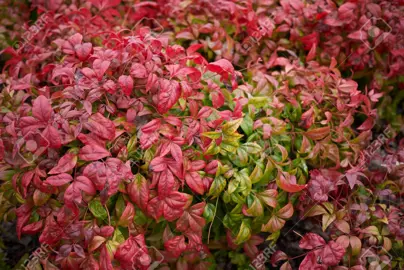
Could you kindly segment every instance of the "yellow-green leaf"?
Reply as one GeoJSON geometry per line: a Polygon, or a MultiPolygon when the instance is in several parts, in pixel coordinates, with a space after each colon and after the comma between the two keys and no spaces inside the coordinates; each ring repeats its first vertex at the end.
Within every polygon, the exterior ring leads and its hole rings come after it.
{"type": "Polygon", "coordinates": [[[241,224],[240,229],[237,236],[235,240],[235,244],[238,245],[239,245],[244,242],[248,240],[251,236],[251,229],[249,224],[243,220],[241,224]]]}
{"type": "Polygon", "coordinates": [[[208,196],[212,196],[214,198],[220,195],[223,190],[224,189],[226,185],[226,181],[224,177],[220,175],[216,177],[215,177],[214,181],[213,181],[209,191],[208,196]]]}
{"type": "Polygon", "coordinates": [[[222,133],[220,132],[215,131],[212,131],[208,132],[203,132],[201,135],[208,138],[213,139],[219,139],[222,135],[222,133]]]}
{"type": "Polygon", "coordinates": [[[262,150],[261,146],[254,142],[248,142],[239,147],[241,148],[247,152],[247,153],[252,154],[256,154],[261,152],[262,150]]]}
{"type": "Polygon", "coordinates": [[[230,134],[235,133],[241,124],[243,120],[243,118],[238,118],[240,119],[233,120],[226,123],[222,126],[222,131],[227,134],[230,134]]]}
{"type": "Polygon", "coordinates": [[[324,214],[322,217],[322,228],[324,232],[332,222],[336,219],[336,215],[334,214],[324,214]]]}

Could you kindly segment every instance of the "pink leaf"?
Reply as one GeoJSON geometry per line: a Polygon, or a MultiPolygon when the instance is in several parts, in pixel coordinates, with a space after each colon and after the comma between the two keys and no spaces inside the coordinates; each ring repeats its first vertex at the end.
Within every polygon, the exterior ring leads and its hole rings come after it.
{"type": "Polygon", "coordinates": [[[181,89],[179,83],[176,81],[172,81],[165,79],[161,79],[160,82],[160,87],[159,91],[157,108],[159,112],[161,114],[165,113],[172,108],[173,105],[177,102],[179,98],[181,93],[181,89]]]}
{"type": "Polygon", "coordinates": [[[91,3],[100,10],[104,10],[109,8],[114,7],[120,4],[121,2],[121,0],[90,0],[91,3]]]}
{"type": "Polygon", "coordinates": [[[75,189],[84,191],[86,193],[90,195],[94,195],[96,194],[96,190],[95,186],[91,180],[85,176],[78,176],[74,182],[75,189]]]}
{"type": "Polygon", "coordinates": [[[348,38],[356,40],[367,40],[367,36],[366,32],[359,30],[354,32],[353,32],[348,35],[348,38]]]}
{"type": "Polygon", "coordinates": [[[92,44],[90,43],[85,43],[83,44],[78,44],[74,46],[74,49],[80,61],[82,61],[86,60],[89,56],[92,50],[92,44]]]}
{"type": "Polygon", "coordinates": [[[109,67],[110,63],[110,61],[104,61],[100,59],[96,59],[93,63],[93,68],[97,76],[100,81],[104,75],[104,74],[109,67]]]}
{"type": "Polygon", "coordinates": [[[313,249],[317,247],[325,245],[326,243],[324,239],[318,235],[314,233],[308,233],[300,240],[299,245],[299,247],[305,249],[313,249]]]}
{"type": "Polygon", "coordinates": [[[110,140],[114,139],[115,135],[115,126],[113,122],[105,117],[101,114],[100,113],[96,113],[92,115],[91,115],[86,124],[85,122],[85,127],[99,137],[103,139],[110,140]]]}
{"type": "Polygon", "coordinates": [[[104,148],[98,145],[87,145],[80,149],[79,154],[79,158],[86,161],[92,161],[104,158],[110,156],[111,156],[110,152],[104,148]]]}
{"type": "Polygon", "coordinates": [[[45,96],[41,95],[42,96],[37,97],[33,103],[32,114],[32,116],[45,123],[46,123],[50,120],[52,112],[53,111],[49,101],[45,96]]]}
{"type": "Polygon", "coordinates": [[[135,78],[146,78],[148,77],[148,73],[144,65],[137,63],[133,63],[131,67],[130,74],[135,78]]]}
{"type": "Polygon", "coordinates": [[[61,138],[57,129],[54,127],[50,125],[48,125],[42,133],[42,136],[41,145],[45,147],[56,148],[56,149],[61,147],[62,143],[61,142],[61,138]]]}
{"type": "Polygon", "coordinates": [[[133,82],[134,84],[132,77],[130,76],[125,75],[121,75],[118,80],[118,82],[120,86],[121,87],[124,94],[128,96],[132,93],[133,87],[133,82]]]}
{"type": "Polygon", "coordinates": [[[337,265],[344,255],[345,254],[345,250],[341,245],[334,241],[331,241],[323,248],[322,253],[322,259],[323,263],[329,266],[337,265]]]}
{"type": "Polygon", "coordinates": [[[234,73],[234,68],[232,64],[226,59],[220,59],[220,60],[210,63],[207,66],[208,70],[216,73],[220,74],[223,80],[228,80],[228,78],[229,72],[232,76],[234,73]]]}
{"type": "Polygon", "coordinates": [[[64,185],[72,181],[73,179],[71,175],[66,173],[62,173],[57,175],[48,177],[45,181],[44,183],[48,185],[55,186],[57,187],[60,186],[64,185]]]}
{"type": "Polygon", "coordinates": [[[77,160],[77,155],[70,153],[68,153],[62,157],[58,162],[57,166],[50,170],[49,173],[50,174],[58,174],[67,172],[71,170],[75,167],[77,160]]]}

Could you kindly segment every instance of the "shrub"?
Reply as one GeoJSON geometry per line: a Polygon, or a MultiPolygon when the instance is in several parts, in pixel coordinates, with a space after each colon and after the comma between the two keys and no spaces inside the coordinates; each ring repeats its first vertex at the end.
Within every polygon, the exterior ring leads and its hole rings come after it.
{"type": "MultiPolygon", "coordinates": [[[[365,88],[339,70],[351,67],[338,65],[339,53],[332,54],[321,41],[316,42],[296,38],[309,27],[310,10],[323,4],[306,4],[303,13],[300,1],[283,2],[273,10],[264,4],[256,7],[225,1],[219,13],[209,2],[199,1],[185,6],[170,2],[153,11],[156,3],[139,3],[134,8],[120,1],[79,1],[69,4],[56,1],[32,1],[39,15],[47,18],[40,31],[18,50],[10,47],[3,50],[7,58],[2,76],[0,146],[2,188],[4,204],[0,213],[8,219],[17,218],[17,235],[38,234],[40,243],[55,250],[39,262],[46,268],[78,269],[146,269],[157,262],[161,268],[205,269],[221,267],[223,258],[243,269],[251,263],[258,269],[257,258],[263,258],[263,241],[276,244],[287,221],[294,216],[321,225],[324,236],[311,232],[301,237],[300,248],[308,251],[299,269],[336,267],[367,266],[366,252],[383,243],[384,251],[401,250],[403,235],[399,207],[384,204],[383,197],[398,198],[402,192],[402,142],[382,160],[390,170],[388,174],[376,173],[355,166],[362,161],[376,122],[375,103],[383,96],[372,88],[365,88]],[[268,22],[272,26],[247,53],[238,35],[244,31],[251,35],[268,22]],[[274,12],[274,18],[266,20],[262,10],[274,12]],[[239,71],[229,60],[243,67],[239,71]],[[292,42],[284,42],[289,35],[292,42]],[[263,61],[255,63],[260,56],[263,61]]],[[[294,259],[285,251],[277,250],[271,257],[272,265],[282,262],[282,269],[291,269],[294,259]]],[[[399,259],[388,262],[393,267],[399,265],[399,259]]],[[[331,31],[345,30],[337,27],[331,31]]]]}

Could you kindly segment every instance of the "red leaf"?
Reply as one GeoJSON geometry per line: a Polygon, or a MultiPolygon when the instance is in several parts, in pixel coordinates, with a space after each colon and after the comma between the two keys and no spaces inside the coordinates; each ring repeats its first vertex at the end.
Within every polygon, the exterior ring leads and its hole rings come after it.
{"type": "Polygon", "coordinates": [[[50,170],[48,174],[58,174],[67,172],[71,170],[75,167],[77,160],[77,155],[70,153],[68,153],[62,157],[58,162],[57,166],[50,170]]]}
{"type": "Polygon", "coordinates": [[[188,47],[186,51],[187,53],[187,55],[191,55],[192,54],[201,48],[205,46],[202,44],[197,44],[199,43],[195,44],[194,44],[188,47]]]}
{"type": "Polygon", "coordinates": [[[190,209],[185,210],[181,217],[177,220],[176,227],[177,230],[184,232],[189,230],[197,232],[201,232],[206,223],[204,218],[200,216],[202,216],[206,204],[205,202],[201,202],[192,206],[190,209]]]}
{"type": "Polygon", "coordinates": [[[362,131],[366,131],[372,129],[374,125],[374,118],[372,117],[368,117],[357,129],[362,131]]]}
{"type": "Polygon", "coordinates": [[[32,116],[45,123],[46,123],[50,120],[52,112],[53,111],[49,101],[45,96],[41,95],[42,96],[37,97],[33,103],[32,114],[32,116]]]}
{"type": "Polygon", "coordinates": [[[105,117],[101,114],[100,113],[96,113],[92,115],[89,118],[87,123],[85,123],[85,127],[99,137],[106,140],[110,140],[114,139],[115,135],[115,126],[113,122],[105,117]]]}
{"type": "Polygon", "coordinates": [[[316,56],[316,51],[317,45],[314,43],[311,48],[306,58],[306,61],[310,61],[314,59],[316,56]]]}
{"type": "Polygon", "coordinates": [[[123,91],[124,94],[128,96],[132,93],[133,87],[133,82],[134,84],[132,77],[130,76],[125,75],[121,75],[118,80],[118,82],[123,91]]]}
{"type": "Polygon", "coordinates": [[[308,183],[308,190],[311,196],[315,201],[319,201],[324,202],[328,200],[328,193],[336,189],[338,179],[339,179],[340,175],[338,172],[330,170],[311,170],[310,173],[310,180],[308,183]]]}
{"type": "Polygon", "coordinates": [[[101,249],[100,256],[100,270],[114,270],[111,260],[111,259],[110,255],[106,246],[106,244],[103,244],[101,249]]]}
{"type": "Polygon", "coordinates": [[[291,217],[293,217],[292,216],[294,212],[293,205],[290,203],[289,203],[282,208],[276,213],[277,216],[283,219],[287,219],[291,217]]]}
{"type": "Polygon", "coordinates": [[[31,209],[32,207],[27,204],[23,204],[18,208],[16,209],[17,223],[16,228],[18,239],[22,238],[21,237],[22,228],[23,228],[25,224],[29,221],[31,214],[31,209]]]}
{"type": "Polygon", "coordinates": [[[163,198],[156,197],[151,200],[148,205],[148,213],[152,216],[157,220],[163,215],[165,219],[171,222],[179,218],[183,213],[189,199],[193,197],[190,195],[176,191],[174,191],[166,197],[162,199],[163,198]]]}
{"type": "Polygon", "coordinates": [[[161,114],[165,113],[172,108],[173,105],[177,102],[179,98],[181,93],[181,89],[179,84],[177,81],[173,81],[165,79],[161,79],[159,83],[160,89],[159,88],[158,101],[157,108],[159,112],[161,114]]]}
{"type": "Polygon", "coordinates": [[[353,32],[348,35],[348,38],[358,40],[366,41],[367,39],[367,33],[363,31],[359,30],[354,32],[353,32]]]}
{"type": "Polygon", "coordinates": [[[132,182],[128,185],[127,189],[130,199],[140,208],[144,211],[148,210],[147,209],[147,205],[149,200],[149,184],[147,180],[140,174],[136,174],[132,182]]]}
{"type": "Polygon", "coordinates": [[[74,182],[74,188],[77,190],[81,190],[90,195],[95,195],[96,193],[96,188],[92,181],[88,178],[85,176],[77,176],[74,182]]]}
{"type": "Polygon", "coordinates": [[[148,73],[144,65],[137,63],[133,63],[131,67],[130,74],[135,78],[146,78],[148,77],[148,73]]]}
{"type": "Polygon", "coordinates": [[[318,235],[314,233],[308,233],[300,240],[299,245],[299,247],[305,249],[313,249],[320,246],[324,246],[326,243],[324,239],[318,235]]]}
{"type": "Polygon", "coordinates": [[[73,213],[77,215],[79,212],[79,210],[76,204],[74,203],[77,201],[81,202],[82,198],[81,194],[78,191],[75,187],[75,183],[69,185],[67,189],[65,190],[63,200],[64,198],[65,206],[68,208],[73,211],[73,213]]]}
{"type": "Polygon", "coordinates": [[[82,160],[88,161],[92,161],[104,158],[110,156],[111,156],[110,152],[104,148],[100,146],[96,145],[87,145],[80,149],[79,154],[79,158],[82,160]]]}
{"type": "Polygon", "coordinates": [[[345,249],[341,245],[334,241],[330,241],[322,250],[322,262],[327,265],[329,266],[333,266],[338,264],[344,255],[345,253],[345,249]]]}
{"type": "Polygon", "coordinates": [[[150,162],[149,167],[149,169],[155,172],[161,172],[167,169],[167,164],[169,159],[168,158],[160,157],[156,157],[150,162]]]}
{"type": "Polygon", "coordinates": [[[285,260],[289,259],[288,258],[287,254],[280,250],[276,250],[278,251],[275,251],[273,255],[271,257],[271,263],[274,267],[279,261],[285,260]]]}
{"type": "Polygon", "coordinates": [[[213,107],[217,109],[224,105],[225,101],[224,96],[221,91],[215,91],[210,93],[213,107]]]}
{"type": "Polygon", "coordinates": [[[45,181],[44,183],[48,185],[59,187],[58,186],[66,185],[64,184],[71,182],[73,179],[71,175],[66,173],[62,173],[57,175],[48,177],[45,181]]]}
{"type": "Polygon", "coordinates": [[[118,224],[119,226],[126,227],[133,222],[133,220],[135,213],[135,209],[132,203],[127,203],[127,204],[122,214],[119,219],[118,224]]]}
{"type": "Polygon", "coordinates": [[[320,140],[324,138],[328,135],[330,134],[330,128],[328,125],[327,127],[317,128],[315,128],[303,133],[304,135],[313,140],[320,140]]]}
{"type": "Polygon", "coordinates": [[[299,270],[327,270],[328,268],[328,266],[323,264],[319,264],[317,263],[318,257],[316,254],[319,252],[317,251],[318,252],[311,251],[313,252],[309,252],[301,263],[299,267],[299,270]]]}
{"type": "Polygon", "coordinates": [[[43,220],[39,220],[39,221],[32,223],[23,227],[22,232],[25,234],[35,234],[39,232],[42,229],[43,225],[43,220]]]}
{"type": "Polygon", "coordinates": [[[278,176],[276,180],[277,185],[282,189],[286,191],[291,193],[298,192],[302,190],[307,187],[307,183],[306,185],[300,185],[296,184],[296,178],[294,175],[290,175],[289,173],[281,171],[279,171],[278,174],[278,176]]]}
{"type": "Polygon", "coordinates": [[[261,237],[257,235],[253,235],[246,243],[245,241],[243,248],[246,253],[247,256],[253,260],[256,258],[259,253],[259,249],[256,247],[264,242],[265,241],[261,237]]]}
{"type": "Polygon", "coordinates": [[[347,94],[351,94],[349,93],[356,91],[358,87],[358,83],[352,80],[342,80],[343,83],[338,86],[338,90],[339,90],[347,94]]]}
{"type": "Polygon", "coordinates": [[[96,59],[93,63],[93,68],[97,76],[100,81],[104,75],[106,71],[109,67],[110,63],[110,61],[104,61],[100,59],[96,59]]]}
{"type": "Polygon", "coordinates": [[[141,128],[141,131],[144,133],[151,133],[156,131],[160,128],[161,124],[161,120],[159,119],[154,119],[148,123],[141,128]]]}
{"type": "Polygon", "coordinates": [[[176,236],[165,242],[164,245],[165,249],[169,252],[176,258],[180,256],[182,252],[186,249],[185,239],[183,235],[179,236],[176,236]]]}
{"type": "Polygon", "coordinates": [[[257,197],[266,204],[271,207],[275,208],[277,204],[277,202],[276,198],[278,194],[277,190],[273,189],[269,189],[262,192],[258,193],[257,192],[257,197]]]}
{"type": "MultiPolygon", "coordinates": [[[[120,4],[121,2],[121,0],[90,0],[91,3],[96,7],[101,10],[104,10],[109,8],[114,7],[120,4]]],[[[103,270],[102,268],[101,270],[103,270]]]]}
{"type": "Polygon", "coordinates": [[[226,59],[220,59],[220,60],[210,63],[207,65],[207,69],[210,71],[220,74],[223,80],[228,80],[228,78],[229,72],[232,76],[234,73],[234,68],[232,64],[226,59]]]}
{"type": "Polygon", "coordinates": [[[61,142],[61,138],[57,129],[54,127],[50,125],[48,125],[42,133],[42,138],[41,145],[46,147],[55,148],[55,149],[60,148],[62,144],[61,142]]]}
{"type": "Polygon", "coordinates": [[[175,180],[173,175],[171,171],[167,169],[160,173],[158,180],[158,193],[160,198],[163,197],[168,196],[173,190],[175,184],[175,180]]]}
{"type": "Polygon", "coordinates": [[[21,185],[23,189],[22,192],[23,197],[25,198],[27,193],[27,189],[34,175],[34,170],[30,171],[29,171],[25,173],[24,173],[21,179],[21,185]]]}
{"type": "Polygon", "coordinates": [[[205,191],[202,179],[198,172],[190,172],[185,175],[185,179],[187,184],[190,188],[193,191],[201,195],[203,195],[205,191]]]}
{"type": "Polygon", "coordinates": [[[285,220],[276,216],[277,215],[273,215],[267,223],[262,225],[262,226],[261,230],[267,232],[271,232],[273,233],[278,231],[284,226],[285,222],[285,220]]]}
{"type": "Polygon", "coordinates": [[[114,255],[114,258],[119,261],[123,269],[147,269],[151,262],[151,258],[148,255],[148,250],[146,246],[144,236],[143,234],[140,234],[135,237],[131,236],[123,243],[119,246],[114,255]],[[144,261],[147,257],[148,261],[144,261]]]}
{"type": "Polygon", "coordinates": [[[86,43],[82,44],[78,44],[74,46],[74,49],[80,61],[82,61],[86,60],[89,56],[92,50],[92,43],[86,43]]]}

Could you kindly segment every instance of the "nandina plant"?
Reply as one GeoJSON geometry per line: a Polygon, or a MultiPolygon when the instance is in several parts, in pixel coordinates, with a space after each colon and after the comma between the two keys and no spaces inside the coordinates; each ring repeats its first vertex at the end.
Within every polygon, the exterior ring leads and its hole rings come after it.
{"type": "MultiPolygon", "coordinates": [[[[7,200],[2,211],[9,219],[17,216],[17,235],[38,234],[40,243],[49,245],[53,250],[38,262],[46,269],[147,269],[156,265],[163,269],[216,269],[224,258],[243,270],[251,264],[257,269],[263,268],[265,262],[256,262],[266,251],[261,244],[265,241],[277,244],[287,220],[296,215],[320,223],[324,234],[309,233],[301,236],[300,249],[307,251],[299,269],[336,267],[342,269],[356,265],[359,269],[369,264],[367,249],[382,243],[385,250],[390,251],[393,237],[402,238],[399,207],[387,207],[377,201],[382,195],[400,196],[400,172],[392,172],[393,181],[371,176],[372,189],[365,189],[363,182],[370,174],[355,167],[371,137],[376,115],[374,105],[382,95],[375,89],[361,88],[357,82],[340,74],[338,61],[331,57],[325,66],[315,60],[321,58],[316,46],[303,49],[297,38],[292,45],[282,44],[286,38],[277,39],[278,45],[271,44],[272,26],[264,33],[258,27],[262,23],[264,4],[255,15],[254,7],[227,1],[221,8],[228,13],[214,12],[209,2],[188,6],[168,3],[167,9],[152,11],[157,5],[151,2],[137,4],[133,7],[120,1],[91,1],[65,3],[55,1],[32,1],[40,16],[45,11],[48,18],[42,29],[21,48],[7,48],[4,55],[12,57],[7,61],[2,75],[0,147],[2,189],[7,200]],[[258,30],[268,48],[261,48],[264,43],[252,44],[247,52],[240,38],[232,55],[232,37],[242,32],[245,26],[251,35],[258,30]],[[178,22],[168,20],[162,14],[173,9],[178,22]],[[373,196],[373,202],[368,209],[363,198],[373,196]],[[357,216],[357,231],[349,219],[357,216]],[[252,64],[247,63],[259,57],[265,61],[252,64]],[[200,14],[191,21],[187,19],[194,12],[200,14]],[[229,60],[242,66],[239,72],[229,60]]],[[[301,15],[302,2],[280,2],[273,25],[282,23],[281,17],[301,15]]],[[[274,265],[282,263],[282,269],[291,269],[295,259],[279,249],[269,260],[274,265]]],[[[402,161],[402,153],[398,151],[384,161],[392,165],[402,161]]],[[[277,31],[297,35],[296,29],[281,25],[277,31]]],[[[398,255],[390,264],[393,268],[401,263],[398,255]]],[[[382,251],[376,254],[385,261],[386,252],[382,251]]],[[[401,250],[399,239],[392,250],[401,250]]],[[[306,27],[304,21],[296,27],[306,27]]]]}

